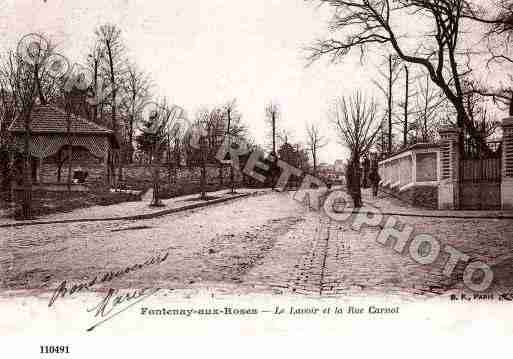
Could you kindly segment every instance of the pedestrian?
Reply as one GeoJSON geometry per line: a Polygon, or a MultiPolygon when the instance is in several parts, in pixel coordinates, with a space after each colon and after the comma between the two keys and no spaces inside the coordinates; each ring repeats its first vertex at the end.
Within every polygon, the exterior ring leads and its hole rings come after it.
{"type": "Polygon", "coordinates": [[[377,168],[373,168],[370,173],[369,176],[369,178],[371,182],[373,194],[374,199],[378,194],[379,183],[381,180],[377,168]]]}

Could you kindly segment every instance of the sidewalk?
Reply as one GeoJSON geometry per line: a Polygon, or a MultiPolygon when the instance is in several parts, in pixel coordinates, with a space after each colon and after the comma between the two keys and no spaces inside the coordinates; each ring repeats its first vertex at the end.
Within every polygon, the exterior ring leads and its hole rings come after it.
{"type": "Polygon", "coordinates": [[[373,209],[365,205],[366,204],[379,209],[384,215],[393,215],[419,217],[469,219],[477,218],[488,219],[513,219],[513,210],[438,210],[424,209],[412,206],[397,199],[392,196],[380,191],[380,192],[377,198],[373,198],[371,189],[362,189],[362,197],[364,204],[364,209],[371,211],[373,209]]]}
{"type": "Polygon", "coordinates": [[[106,220],[139,219],[151,218],[155,216],[163,215],[183,210],[198,208],[207,205],[219,203],[234,199],[241,198],[266,192],[266,189],[251,189],[243,188],[237,190],[236,194],[229,194],[227,188],[220,191],[207,193],[207,196],[214,199],[206,201],[199,200],[199,194],[188,195],[164,200],[161,202],[166,206],[160,207],[149,207],[152,197],[152,190],[149,190],[143,197],[142,201],[132,202],[127,202],[106,206],[94,206],[63,213],[56,213],[46,216],[41,216],[34,220],[22,221],[6,218],[0,218],[0,227],[17,226],[36,224],[62,222],[81,222],[106,220]]]}

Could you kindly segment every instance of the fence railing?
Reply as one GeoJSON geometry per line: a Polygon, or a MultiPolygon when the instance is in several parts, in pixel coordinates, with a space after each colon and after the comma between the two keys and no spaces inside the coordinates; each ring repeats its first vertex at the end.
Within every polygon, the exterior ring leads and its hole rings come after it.
{"type": "Polygon", "coordinates": [[[484,159],[465,159],[461,161],[460,174],[460,178],[462,181],[475,183],[482,182],[493,182],[500,181],[501,177],[501,158],[488,158],[484,159]]]}

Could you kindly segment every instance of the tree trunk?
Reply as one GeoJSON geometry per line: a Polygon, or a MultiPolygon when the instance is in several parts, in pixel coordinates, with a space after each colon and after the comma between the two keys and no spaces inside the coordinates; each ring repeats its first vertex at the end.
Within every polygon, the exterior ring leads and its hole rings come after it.
{"type": "Polygon", "coordinates": [[[6,149],[6,151],[0,151],[0,158],[1,168],[0,170],[3,175],[2,179],[1,190],[2,192],[6,192],[9,190],[10,184],[10,174],[9,153],[6,149]]]}
{"type": "Polygon", "coordinates": [[[67,154],[68,161],[68,172],[67,185],[67,189],[69,193],[71,192],[72,170],[72,144],[71,121],[71,98],[68,97],[66,107],[67,133],[68,156],[67,154]]]}
{"type": "Polygon", "coordinates": [[[200,185],[201,191],[201,199],[204,200],[206,199],[206,169],[205,164],[202,164],[201,171],[200,185]]]}
{"type": "Polygon", "coordinates": [[[24,145],[24,158],[22,168],[22,182],[23,186],[22,193],[22,218],[26,220],[33,218],[32,211],[32,185],[29,161],[30,163],[30,154],[29,150],[31,133],[30,125],[30,121],[31,111],[26,112],[25,124],[24,145]]]}
{"type": "MultiPolygon", "coordinates": [[[[230,154],[230,193],[233,194],[235,193],[234,172],[233,163],[233,160],[230,154]]],[[[227,112],[228,114],[227,134],[227,135],[230,140],[230,147],[231,145],[231,139],[230,135],[231,129],[231,108],[228,108],[227,112]]]]}
{"type": "Polygon", "coordinates": [[[206,200],[206,157],[205,140],[203,137],[200,139],[201,157],[201,176],[200,180],[201,200],[206,200]]]}
{"type": "Polygon", "coordinates": [[[274,111],[272,114],[272,126],[273,146],[273,151],[274,161],[271,162],[271,167],[270,165],[271,173],[271,180],[272,182],[271,185],[273,191],[275,188],[275,172],[274,170],[277,158],[276,147],[276,119],[274,111]]]}
{"type": "Polygon", "coordinates": [[[392,57],[390,54],[389,59],[389,81],[388,102],[388,154],[392,153],[392,78],[393,74],[392,63],[392,57]]]}
{"type": "Polygon", "coordinates": [[[218,174],[219,178],[219,182],[221,189],[223,185],[223,166],[222,162],[219,162],[218,174]]]}
{"type": "Polygon", "coordinates": [[[153,165],[153,193],[152,202],[149,206],[161,206],[162,204],[160,200],[160,187],[159,183],[160,177],[160,168],[158,164],[153,165]]]}
{"type": "Polygon", "coordinates": [[[354,208],[362,208],[361,191],[361,182],[360,165],[359,156],[354,156],[351,162],[351,167],[350,169],[351,173],[349,187],[350,194],[353,200],[354,208]]]}
{"type": "Polygon", "coordinates": [[[231,165],[230,168],[230,176],[231,188],[231,192],[232,194],[235,193],[235,187],[234,170],[233,165],[231,165]]]}
{"type": "Polygon", "coordinates": [[[153,162],[153,193],[152,202],[150,206],[158,207],[163,205],[162,204],[160,198],[160,157],[158,153],[158,152],[160,152],[155,150],[155,143],[154,146],[154,151],[152,152],[156,153],[156,155],[153,162]]]}
{"type": "Polygon", "coordinates": [[[317,176],[317,161],[316,150],[314,149],[312,150],[313,164],[313,170],[314,176],[317,176]]]}
{"type": "Polygon", "coordinates": [[[134,122],[134,118],[133,113],[130,118],[130,125],[129,144],[129,163],[132,164],[133,164],[133,157],[134,153],[133,146],[133,134],[134,130],[133,128],[134,122]]]}
{"type": "Polygon", "coordinates": [[[118,159],[119,159],[118,170],[118,183],[121,183],[123,180],[123,164],[125,159],[125,155],[126,155],[124,150],[120,149],[118,159]]]}
{"type": "Polygon", "coordinates": [[[158,206],[160,203],[159,182],[158,184],[158,171],[159,170],[155,170],[157,173],[156,177],[157,179],[155,182],[154,180],[153,193],[153,201],[152,205],[154,206],[158,206]]]}
{"type": "Polygon", "coordinates": [[[272,139],[273,143],[272,145],[273,151],[273,155],[276,156],[276,127],[275,118],[275,114],[273,111],[272,116],[272,139]]]}
{"type": "Polygon", "coordinates": [[[407,66],[405,66],[406,79],[405,88],[405,100],[404,111],[403,142],[403,146],[406,147],[408,143],[408,138],[407,140],[408,132],[408,110],[409,90],[409,71],[407,66]]]}
{"type": "Polygon", "coordinates": [[[510,101],[509,106],[509,116],[513,116],[513,92],[512,92],[510,101]]]}

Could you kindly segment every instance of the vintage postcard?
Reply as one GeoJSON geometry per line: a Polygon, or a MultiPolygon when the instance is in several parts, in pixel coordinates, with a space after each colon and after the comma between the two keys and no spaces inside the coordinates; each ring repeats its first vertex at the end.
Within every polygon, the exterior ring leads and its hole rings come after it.
{"type": "MultiPolygon", "coordinates": [[[[141,1],[2,0],[0,6],[0,334],[7,358],[75,358],[162,355],[181,338],[208,357],[251,338],[303,338],[273,355],[318,355],[305,346],[309,341],[349,356],[370,348],[377,356],[415,339],[465,337],[470,354],[479,354],[474,344],[513,335],[513,51],[513,0],[233,0],[141,1]],[[159,345],[144,346],[147,341],[128,338],[164,338],[159,345]]],[[[255,355],[264,345],[251,344],[250,352],[238,351],[237,357],[255,355]]],[[[449,340],[447,344],[459,353],[462,349],[449,340]]],[[[426,354],[416,346],[415,356],[426,354]]]]}

